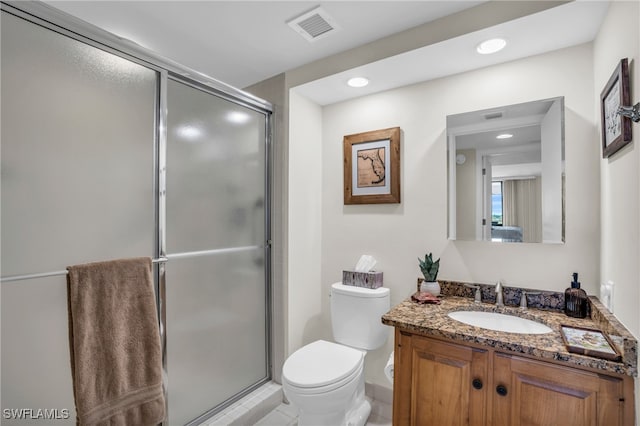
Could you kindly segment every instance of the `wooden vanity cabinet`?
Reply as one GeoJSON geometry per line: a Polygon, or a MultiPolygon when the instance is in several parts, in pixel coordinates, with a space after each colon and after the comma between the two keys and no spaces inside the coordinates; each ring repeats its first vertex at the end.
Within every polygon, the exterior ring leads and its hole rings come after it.
{"type": "Polygon", "coordinates": [[[424,337],[417,335],[401,332],[396,329],[393,411],[393,422],[394,426],[409,425],[433,425],[442,426],[485,425],[488,396],[487,380],[489,369],[489,356],[488,351],[424,337]]]}
{"type": "Polygon", "coordinates": [[[536,360],[410,333],[396,329],[393,422],[394,426],[442,425],[535,426],[575,425],[584,426],[625,426],[634,424],[633,380],[629,377],[605,375],[570,367],[536,360]],[[628,404],[625,400],[625,393],[629,393],[628,404]]]}
{"type": "Polygon", "coordinates": [[[493,375],[496,389],[502,385],[503,394],[496,393],[492,399],[493,426],[552,425],[575,426],[593,426],[604,425],[623,426],[624,391],[622,379],[606,376],[591,372],[500,353],[495,353],[493,357],[493,375]]]}

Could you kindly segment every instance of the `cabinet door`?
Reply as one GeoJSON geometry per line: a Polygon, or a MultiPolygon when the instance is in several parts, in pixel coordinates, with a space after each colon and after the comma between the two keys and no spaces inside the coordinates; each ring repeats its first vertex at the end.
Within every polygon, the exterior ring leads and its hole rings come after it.
{"type": "Polygon", "coordinates": [[[488,357],[486,351],[444,342],[419,336],[402,336],[400,351],[403,367],[397,384],[400,390],[404,390],[404,396],[396,395],[403,400],[393,410],[400,409],[394,416],[394,425],[429,425],[442,426],[483,425],[485,420],[487,367],[488,357]]]}
{"type": "Polygon", "coordinates": [[[494,365],[494,376],[495,392],[493,396],[492,424],[508,426],[553,426],[557,425],[572,426],[620,425],[622,412],[620,398],[623,394],[622,381],[612,378],[599,376],[598,374],[501,354],[495,354],[494,365]]]}

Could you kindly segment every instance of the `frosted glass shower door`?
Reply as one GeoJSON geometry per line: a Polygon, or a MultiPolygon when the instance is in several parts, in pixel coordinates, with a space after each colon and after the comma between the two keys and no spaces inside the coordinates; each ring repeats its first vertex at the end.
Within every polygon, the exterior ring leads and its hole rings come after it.
{"type": "Polygon", "coordinates": [[[75,425],[75,409],[69,358],[66,266],[118,258],[154,255],[156,227],[154,220],[154,146],[156,138],[156,104],[159,73],[151,69],[13,15],[3,10],[1,14],[1,189],[1,268],[3,277],[45,274],[52,276],[5,282],[1,285],[2,383],[2,425],[75,425]],[[58,410],[59,418],[10,418],[5,411],[22,408],[58,410]]]}
{"type": "Polygon", "coordinates": [[[232,102],[193,86],[169,79],[167,90],[166,209],[166,291],[167,367],[169,378],[169,425],[184,424],[231,400],[237,395],[269,378],[268,357],[268,300],[265,257],[266,143],[267,118],[265,114],[232,102]]]}

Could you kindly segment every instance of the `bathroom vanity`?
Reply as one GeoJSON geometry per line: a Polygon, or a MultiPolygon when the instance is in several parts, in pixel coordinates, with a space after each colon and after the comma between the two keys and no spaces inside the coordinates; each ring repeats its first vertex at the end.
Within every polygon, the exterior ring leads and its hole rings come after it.
{"type": "Polygon", "coordinates": [[[511,307],[498,307],[490,303],[474,303],[473,297],[460,297],[467,291],[450,284],[443,286],[444,294],[440,305],[419,305],[408,298],[382,317],[382,323],[395,327],[393,425],[488,425],[497,426],[536,425],[635,425],[634,379],[637,374],[637,341],[594,296],[590,298],[591,316],[584,319],[569,318],[561,310],[511,307]],[[568,326],[600,329],[610,336],[621,355],[621,360],[615,361],[568,352],[559,331],[561,323],[568,326]],[[506,333],[465,324],[448,317],[449,312],[466,311],[496,312],[529,319],[549,326],[553,331],[543,334],[506,333]]]}

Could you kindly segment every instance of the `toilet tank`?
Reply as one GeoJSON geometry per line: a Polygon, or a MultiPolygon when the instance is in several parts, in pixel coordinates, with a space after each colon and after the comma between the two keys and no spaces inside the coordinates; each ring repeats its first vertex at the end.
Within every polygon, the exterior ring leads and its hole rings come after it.
{"type": "Polygon", "coordinates": [[[390,310],[390,289],[382,287],[374,289],[343,285],[339,282],[332,284],[331,292],[331,318],[334,341],[352,347],[365,350],[377,349],[384,344],[388,336],[389,328],[381,323],[381,316],[390,310]]]}

